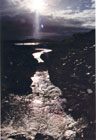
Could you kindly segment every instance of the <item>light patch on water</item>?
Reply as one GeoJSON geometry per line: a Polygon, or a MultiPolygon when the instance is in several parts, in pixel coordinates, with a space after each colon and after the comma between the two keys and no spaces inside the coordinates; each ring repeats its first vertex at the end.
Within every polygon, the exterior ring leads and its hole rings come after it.
{"type": "Polygon", "coordinates": [[[41,105],[42,103],[43,102],[39,99],[34,99],[33,104],[37,105],[41,105]]]}
{"type": "Polygon", "coordinates": [[[73,138],[76,136],[76,131],[68,130],[65,132],[65,136],[68,140],[70,137],[73,138]]]}
{"type": "Polygon", "coordinates": [[[39,52],[32,54],[34,58],[38,60],[38,63],[43,63],[44,62],[40,57],[42,53],[43,55],[43,51],[41,52],[39,52]]]}
{"type": "Polygon", "coordinates": [[[38,63],[44,63],[44,61],[39,57],[43,54],[48,54],[46,53],[53,51],[50,49],[37,48],[37,49],[34,50],[39,50],[41,52],[37,52],[32,54],[35,59],[37,59],[38,63]]]}
{"type": "Polygon", "coordinates": [[[32,81],[33,81],[31,86],[32,88],[33,94],[34,92],[33,96],[37,96],[35,95],[39,93],[40,96],[51,97],[52,99],[52,95],[54,97],[61,95],[62,93],[60,89],[52,84],[50,80],[50,78],[47,70],[45,71],[38,71],[33,75],[35,76],[31,77],[32,81]]]}
{"type": "Polygon", "coordinates": [[[16,43],[13,45],[20,46],[25,46],[23,45],[28,46],[32,46],[30,45],[35,46],[41,44],[37,42],[31,42],[33,43],[28,42],[30,43],[16,43]]]}

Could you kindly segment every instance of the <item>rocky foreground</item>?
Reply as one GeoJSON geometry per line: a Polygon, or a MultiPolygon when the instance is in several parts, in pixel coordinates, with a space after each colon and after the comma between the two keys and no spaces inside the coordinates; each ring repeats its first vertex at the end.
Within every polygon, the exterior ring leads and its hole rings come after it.
{"type": "MultiPolygon", "coordinates": [[[[47,44],[46,48],[54,50],[48,53],[47,52],[43,53],[41,57],[45,62],[38,63],[38,59],[34,59],[32,55],[35,51],[32,47],[26,48],[14,48],[12,45],[10,49],[3,49],[5,55],[2,56],[4,61],[2,61],[2,97],[2,140],[95,140],[95,86],[95,70],[94,66],[95,62],[94,30],[89,33],[76,35],[70,39],[59,43],[47,44]]],[[[40,45],[36,47],[41,47],[40,45]]]]}

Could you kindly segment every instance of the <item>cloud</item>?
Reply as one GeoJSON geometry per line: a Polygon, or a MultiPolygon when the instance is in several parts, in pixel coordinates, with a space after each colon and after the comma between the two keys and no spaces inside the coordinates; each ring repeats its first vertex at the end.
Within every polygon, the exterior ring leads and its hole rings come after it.
{"type": "MultiPolygon", "coordinates": [[[[45,2],[45,6],[46,8],[43,14],[45,13],[46,14],[50,14],[54,12],[54,11],[58,11],[59,13],[59,11],[68,9],[70,7],[71,10],[74,11],[78,10],[79,9],[81,11],[87,9],[85,8],[89,9],[91,8],[93,3],[94,3],[94,0],[71,0],[72,1],[68,0],[48,0],[50,1],[46,0],[42,0],[45,2]]],[[[15,13],[18,9],[20,11],[29,10],[29,12],[32,12],[33,11],[32,7],[34,0],[1,0],[2,9],[3,13],[5,11],[15,11],[15,13]]]]}
{"type": "Polygon", "coordinates": [[[73,26],[78,26],[78,25],[82,27],[83,26],[87,25],[87,27],[94,28],[95,24],[95,10],[93,9],[87,9],[82,11],[78,11],[72,12],[74,11],[67,9],[69,10],[62,10],[58,12],[59,11],[55,12],[54,13],[54,17],[59,18],[61,17],[63,19],[62,22],[63,23],[64,23],[66,19],[66,25],[73,26]],[[77,24],[78,23],[80,24],[77,24]]]}
{"type": "Polygon", "coordinates": [[[91,8],[95,9],[96,7],[96,5],[95,0],[91,0],[92,6],[91,4],[91,8]]]}
{"type": "MultiPolygon", "coordinates": [[[[45,4],[45,7],[44,11],[40,12],[38,22],[39,20],[39,24],[44,24],[44,29],[40,29],[40,33],[42,37],[47,36],[45,37],[49,36],[51,37],[55,36],[57,37],[63,35],[64,37],[65,33],[67,35],[71,34],[75,31],[76,32],[81,30],[82,31],[86,30],[86,28],[94,28],[95,20],[95,8],[94,10],[95,4],[95,0],[70,0],[72,1],[68,0],[44,0],[45,4]]],[[[35,21],[36,15],[32,7],[33,0],[1,0],[1,6],[2,4],[1,10],[0,12],[4,22],[2,22],[3,26],[3,30],[7,29],[6,30],[8,34],[6,36],[9,34],[13,37],[16,38],[14,37],[32,36],[32,35],[34,31],[35,21]],[[9,30],[6,28],[10,28],[9,30]]],[[[6,34],[5,32],[4,30],[4,34],[6,34]]]]}

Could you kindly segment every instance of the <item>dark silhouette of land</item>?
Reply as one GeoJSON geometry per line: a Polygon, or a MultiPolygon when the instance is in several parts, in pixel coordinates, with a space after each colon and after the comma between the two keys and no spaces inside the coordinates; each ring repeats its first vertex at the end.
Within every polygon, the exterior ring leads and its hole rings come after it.
{"type": "MultiPolygon", "coordinates": [[[[53,51],[46,54],[46,53],[41,56],[45,63],[49,73],[51,82],[62,90],[62,96],[59,98],[66,98],[68,102],[67,103],[65,110],[67,113],[72,115],[76,120],[81,117],[83,117],[87,119],[88,123],[89,123],[87,128],[83,130],[83,132],[84,136],[82,137],[78,133],[76,140],[95,140],[95,123],[96,125],[95,116],[95,44],[95,31],[93,30],[91,31],[86,33],[82,33],[74,34],[73,36],[68,39],[64,39],[63,41],[41,40],[36,40],[34,39],[18,41],[12,41],[2,42],[1,50],[2,54],[1,59],[2,73],[1,78],[2,82],[1,86],[2,96],[2,101],[4,98],[8,98],[9,94],[12,93],[18,95],[27,95],[32,92],[30,86],[32,82],[30,78],[32,76],[33,76],[38,67],[37,66],[39,65],[36,59],[33,58],[32,53],[36,52],[34,48],[45,48],[52,49],[53,51]],[[41,44],[34,46],[17,46],[13,44],[17,42],[38,42],[41,44]]],[[[45,140],[46,138],[50,139],[54,139],[50,136],[42,136],[44,135],[38,133],[35,138],[36,140],[40,140],[39,135],[42,140],[45,140]]],[[[3,104],[2,109],[2,122],[6,111],[6,105],[3,104]]]]}

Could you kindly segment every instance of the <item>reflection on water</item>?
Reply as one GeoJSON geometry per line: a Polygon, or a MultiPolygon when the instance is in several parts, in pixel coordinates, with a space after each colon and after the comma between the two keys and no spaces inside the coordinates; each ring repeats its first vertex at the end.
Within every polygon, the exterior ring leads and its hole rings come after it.
{"type": "Polygon", "coordinates": [[[33,53],[32,55],[33,55],[36,60],[37,58],[38,63],[43,63],[44,62],[40,57],[41,55],[45,53],[46,54],[49,52],[53,51],[50,49],[36,48],[38,49],[34,49],[40,51],[40,52],[33,53]]]}
{"type": "MultiPolygon", "coordinates": [[[[9,100],[8,102],[5,98],[3,102],[5,102],[10,109],[6,114],[6,119],[4,123],[3,121],[2,128],[2,137],[6,138],[7,137],[14,135],[23,134],[28,138],[32,140],[34,140],[35,137],[37,133],[40,133],[45,135],[49,135],[58,140],[63,138],[64,136],[68,139],[72,140],[76,137],[76,133],[82,133],[82,129],[86,128],[87,126],[86,121],[82,118],[77,119],[79,120],[74,120],[74,118],[70,115],[66,114],[65,109],[65,105],[66,107],[67,100],[63,98],[63,99],[59,96],[63,94],[62,93],[60,89],[52,84],[50,80],[50,77],[47,70],[45,65],[38,65],[38,67],[36,73],[31,77],[32,81],[32,86],[31,84],[32,89],[32,93],[26,96],[19,96],[10,93],[9,100]]],[[[43,63],[45,62],[40,58],[41,54],[47,53],[53,50],[45,49],[37,49],[41,52],[38,52],[33,54],[34,58],[38,60],[38,63],[42,62],[43,63]]]]}
{"type": "Polygon", "coordinates": [[[75,119],[71,116],[66,114],[66,112],[64,110],[64,106],[66,106],[67,100],[59,97],[62,93],[60,89],[52,84],[47,70],[42,71],[38,71],[37,69],[37,71],[32,78],[32,90],[33,90],[32,94],[30,94],[26,96],[17,96],[13,94],[10,95],[10,101],[8,102],[7,103],[10,108],[10,112],[8,112],[8,116],[6,116],[6,120],[2,125],[2,137],[6,137],[5,138],[9,136],[22,134],[26,136],[28,139],[28,137],[32,139],[30,140],[33,140],[37,133],[40,133],[44,135],[49,135],[58,140],[63,137],[70,138],[73,140],[76,136],[76,133],[81,133],[83,128],[86,128],[87,126],[86,122],[84,119],[80,118],[77,120],[73,120],[75,119]]]}
{"type": "Polygon", "coordinates": [[[33,46],[41,44],[37,42],[32,42],[34,43],[15,43],[14,45],[18,46],[22,46],[26,45],[29,46],[27,45],[31,46],[32,45],[33,46]]]}

